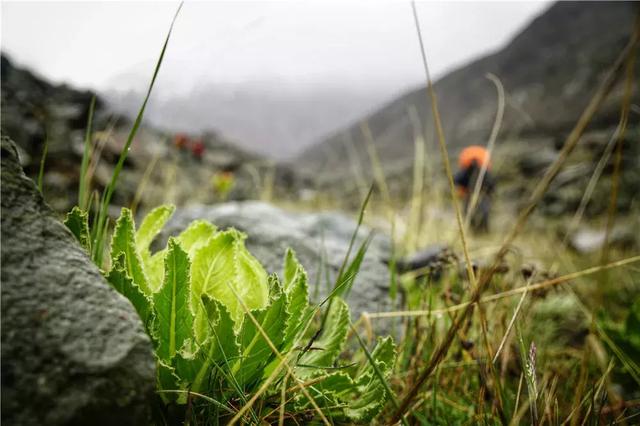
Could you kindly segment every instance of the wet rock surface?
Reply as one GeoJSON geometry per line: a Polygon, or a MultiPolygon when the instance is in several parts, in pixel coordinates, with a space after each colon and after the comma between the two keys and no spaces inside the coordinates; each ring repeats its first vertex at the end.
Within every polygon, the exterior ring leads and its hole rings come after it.
{"type": "Polygon", "coordinates": [[[110,287],[100,273],[63,224],[58,221],[30,179],[25,176],[19,164],[15,145],[3,136],[2,141],[1,201],[2,207],[1,283],[2,325],[1,335],[2,371],[2,423],[16,425],[131,425],[148,423],[148,401],[155,387],[155,370],[152,346],[134,309],[127,300],[110,287]]]}
{"type": "MultiPolygon", "coordinates": [[[[328,294],[328,288],[333,286],[338,272],[348,249],[349,243],[357,224],[355,220],[343,214],[330,212],[309,214],[289,212],[263,202],[252,201],[248,202],[234,202],[211,206],[194,206],[178,209],[168,224],[158,246],[162,246],[169,235],[175,235],[184,229],[195,219],[206,219],[220,228],[234,227],[243,231],[248,235],[246,242],[247,247],[261,262],[269,273],[275,272],[281,275],[284,255],[288,247],[292,248],[308,273],[311,298],[317,302],[328,294]]],[[[388,268],[383,261],[389,257],[390,241],[383,235],[374,235],[348,299],[353,318],[357,317],[363,312],[373,312],[390,310],[389,287],[390,278],[388,268]]],[[[371,230],[364,226],[359,231],[352,253],[352,258],[362,242],[371,230]]]]}

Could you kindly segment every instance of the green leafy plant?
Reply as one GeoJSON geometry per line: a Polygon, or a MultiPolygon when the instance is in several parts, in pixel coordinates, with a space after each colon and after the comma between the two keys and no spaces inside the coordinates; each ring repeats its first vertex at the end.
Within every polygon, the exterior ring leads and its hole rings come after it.
{"type": "MultiPolygon", "coordinates": [[[[340,365],[339,357],[345,348],[350,324],[350,313],[346,303],[334,293],[319,331],[312,333],[314,319],[322,307],[309,305],[307,275],[291,250],[286,253],[282,278],[269,274],[244,246],[245,235],[234,229],[220,230],[206,221],[195,221],[177,236],[169,238],[166,248],[152,253],[149,247],[174,212],[173,206],[161,206],[150,212],[137,229],[130,210],[123,208],[111,238],[110,266],[105,274],[110,284],[130,301],[140,316],[155,346],[158,390],[165,404],[186,405],[194,395],[202,395],[205,406],[213,404],[222,416],[235,414],[239,406],[247,403],[247,399],[264,387],[263,400],[267,405],[277,402],[278,386],[285,386],[288,380],[299,385],[292,387],[285,406],[293,413],[309,412],[315,404],[325,416],[340,420],[366,422],[379,413],[390,395],[385,379],[391,374],[396,358],[395,346],[391,338],[379,339],[371,354],[367,351],[367,363],[340,365]],[[290,365],[289,371],[282,370],[282,359],[290,365]],[[313,334],[312,345],[305,344],[313,334]],[[309,384],[303,392],[302,381],[309,384]]],[[[67,215],[66,223],[81,244],[89,251],[87,214],[77,207],[67,215]]],[[[251,409],[248,415],[257,416],[251,409]]]]}

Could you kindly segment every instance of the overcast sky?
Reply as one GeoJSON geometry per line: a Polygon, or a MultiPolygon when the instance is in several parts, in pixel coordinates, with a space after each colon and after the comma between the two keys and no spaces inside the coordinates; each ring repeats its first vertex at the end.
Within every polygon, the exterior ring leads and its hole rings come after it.
{"type": "MultiPolygon", "coordinates": [[[[186,2],[177,20],[158,83],[158,91],[168,94],[187,91],[204,82],[216,84],[240,84],[278,81],[294,85],[373,85],[399,91],[423,81],[423,73],[410,4],[404,1],[367,2],[331,1],[306,1],[256,2],[186,2]]],[[[99,89],[145,89],[178,2],[8,2],[2,1],[2,48],[19,64],[26,65],[54,81],[99,89]]],[[[432,74],[436,77],[453,68],[500,47],[547,7],[550,2],[428,2],[417,4],[432,74]]]]}

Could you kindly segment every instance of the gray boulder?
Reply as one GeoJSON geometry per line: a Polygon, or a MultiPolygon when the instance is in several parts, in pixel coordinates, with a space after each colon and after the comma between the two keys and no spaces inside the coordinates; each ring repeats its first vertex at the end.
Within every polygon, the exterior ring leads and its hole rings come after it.
{"type": "Polygon", "coordinates": [[[25,176],[20,166],[15,145],[2,136],[1,183],[1,295],[2,317],[1,343],[2,367],[2,422],[8,425],[121,425],[148,424],[149,404],[155,385],[155,365],[151,343],[134,309],[127,300],[110,287],[64,225],[58,221],[31,180],[25,176]]]}
{"type": "MultiPolygon", "coordinates": [[[[570,247],[578,253],[583,254],[593,253],[602,250],[604,244],[606,239],[606,229],[596,229],[585,227],[581,227],[571,234],[569,240],[570,247]]],[[[637,245],[637,226],[632,223],[620,223],[613,227],[608,239],[608,244],[614,247],[626,249],[634,249],[637,245]]]]}
{"type": "MultiPolygon", "coordinates": [[[[310,294],[312,299],[317,302],[327,295],[334,283],[348,248],[351,237],[357,225],[355,220],[339,213],[329,212],[308,214],[289,212],[263,202],[249,201],[245,202],[233,202],[210,206],[199,205],[178,209],[167,225],[158,246],[164,246],[169,235],[176,235],[196,219],[206,219],[220,228],[234,227],[248,234],[246,245],[252,254],[257,257],[269,272],[275,272],[281,275],[284,256],[287,248],[292,248],[309,275],[310,294]]],[[[363,312],[387,311],[391,309],[389,294],[390,273],[383,260],[388,258],[391,242],[383,235],[375,234],[348,299],[353,317],[357,317],[363,312]]],[[[352,258],[363,241],[371,230],[364,226],[360,230],[352,252],[352,258]]]]}

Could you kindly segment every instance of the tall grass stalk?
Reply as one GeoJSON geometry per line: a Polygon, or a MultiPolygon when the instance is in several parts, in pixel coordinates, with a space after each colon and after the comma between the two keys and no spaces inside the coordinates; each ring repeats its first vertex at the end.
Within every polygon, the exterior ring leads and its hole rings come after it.
{"type": "Polygon", "coordinates": [[[602,174],[609,160],[613,150],[619,138],[618,136],[621,129],[622,122],[621,120],[608,142],[602,155],[600,158],[588,183],[579,205],[568,226],[562,241],[562,246],[566,247],[569,239],[578,226],[583,216],[587,206],[595,189],[596,185],[602,174]]]}
{"type": "Polygon", "coordinates": [[[96,264],[102,265],[106,238],[106,231],[108,224],[108,208],[110,204],[113,193],[115,190],[119,176],[129,152],[132,143],[142,122],[145,110],[161,66],[176,19],[184,3],[180,3],[175,13],[153,73],[146,95],[122,150],[117,163],[115,167],[109,184],[103,193],[100,203],[99,210],[98,219],[94,229],[96,231],[92,238],[94,251],[93,249],[92,258],[96,264]]]}
{"type": "Polygon", "coordinates": [[[414,157],[413,180],[411,201],[410,214],[408,225],[408,230],[405,237],[405,251],[409,252],[417,249],[417,240],[421,233],[421,221],[423,210],[423,200],[425,173],[425,142],[421,125],[416,108],[413,105],[408,108],[408,114],[413,128],[414,136],[414,157]]]}
{"type": "Polygon", "coordinates": [[[118,122],[118,117],[112,117],[107,124],[105,131],[97,131],[93,133],[96,140],[95,147],[91,152],[86,175],[87,182],[90,183],[95,175],[97,167],[99,163],[105,146],[109,141],[118,122]]]}
{"type": "Polygon", "coordinates": [[[154,170],[156,165],[159,160],[159,153],[156,153],[153,157],[151,161],[146,168],[136,190],[133,201],[130,206],[130,209],[134,217],[141,199],[146,189],[147,184],[154,170]]]}
{"type": "MultiPolygon", "coordinates": [[[[421,55],[427,82],[428,91],[433,117],[437,132],[440,149],[445,169],[449,183],[449,187],[460,233],[466,264],[467,272],[472,288],[476,287],[474,272],[469,258],[460,208],[456,196],[456,192],[447,151],[444,133],[437,104],[437,101],[430,74],[420,27],[415,1],[411,2],[415,26],[419,42],[421,55]]],[[[451,342],[444,341],[446,345],[440,345],[440,352],[436,351],[432,356],[432,360],[422,374],[420,374],[416,382],[406,395],[399,408],[393,416],[393,420],[397,421],[406,410],[418,393],[423,384],[439,363],[448,349],[451,342]]],[[[454,330],[452,326],[449,340],[452,341],[460,325],[454,330]]]]}
{"type": "Polygon", "coordinates": [[[261,191],[259,197],[261,201],[269,202],[273,200],[274,188],[275,184],[276,166],[272,163],[267,165],[262,183],[261,191]]]}
{"type": "Polygon", "coordinates": [[[538,424],[538,416],[537,405],[538,391],[536,373],[536,348],[533,340],[530,344],[528,352],[519,326],[516,324],[516,332],[518,340],[520,352],[521,364],[527,386],[529,401],[529,406],[532,420],[531,424],[538,424]]]}
{"type": "Polygon", "coordinates": [[[362,198],[366,197],[367,185],[363,173],[361,164],[357,153],[353,145],[353,141],[350,132],[344,134],[343,141],[347,155],[356,184],[361,197],[362,198]]]}
{"type": "Polygon", "coordinates": [[[495,364],[510,334],[511,330],[514,325],[518,315],[522,307],[528,293],[528,286],[530,285],[530,281],[526,283],[525,288],[513,314],[511,319],[508,325],[504,335],[493,358],[492,363],[495,364]]]}
{"type": "Polygon", "coordinates": [[[48,152],[49,138],[48,133],[45,129],[45,136],[41,158],[39,167],[39,171],[37,181],[37,185],[40,193],[43,193],[43,182],[45,162],[48,152]]]}
{"type": "Polygon", "coordinates": [[[351,237],[345,256],[338,272],[336,281],[331,291],[327,297],[322,303],[317,306],[318,310],[327,300],[329,304],[322,318],[320,328],[310,340],[305,349],[305,353],[309,349],[325,327],[326,322],[334,296],[345,296],[350,290],[353,282],[366,253],[369,244],[371,240],[371,235],[363,242],[356,255],[349,265],[348,264],[357,236],[363,221],[365,212],[373,192],[373,184],[362,203],[360,210],[356,227],[351,237]]]}
{"type": "Polygon", "coordinates": [[[383,202],[388,214],[392,214],[391,199],[383,169],[379,159],[370,128],[367,122],[363,121],[360,125],[362,133],[366,142],[367,150],[371,164],[374,178],[377,186],[382,196],[383,202]]]}
{"type": "MultiPolygon", "coordinates": [[[[487,146],[487,150],[490,158],[500,129],[504,115],[505,101],[504,87],[498,77],[491,73],[489,73],[485,76],[496,86],[498,102],[498,106],[495,119],[487,146]]],[[[484,163],[481,167],[478,177],[475,183],[474,188],[466,214],[464,224],[465,230],[468,229],[470,222],[478,202],[482,185],[486,175],[489,165],[488,163],[484,163]]]]}
{"type": "Polygon", "coordinates": [[[91,99],[89,109],[86,129],[84,141],[84,148],[79,180],[78,201],[78,205],[82,210],[87,210],[90,196],[90,180],[87,173],[91,155],[93,139],[93,134],[92,130],[93,126],[93,121],[96,99],[95,93],[91,99]]]}
{"type": "MultiPolygon", "coordinates": [[[[636,50],[634,49],[631,54],[627,57],[625,87],[623,100],[621,110],[621,129],[618,135],[611,188],[611,193],[607,217],[605,232],[605,236],[602,250],[601,263],[605,263],[608,261],[609,249],[609,240],[617,210],[617,205],[619,184],[622,160],[622,156],[624,137],[626,132],[633,89],[634,82],[637,77],[634,73],[635,64],[636,50]]],[[[635,22],[634,31],[637,38],[640,38],[640,12],[637,12],[635,22]]]]}

